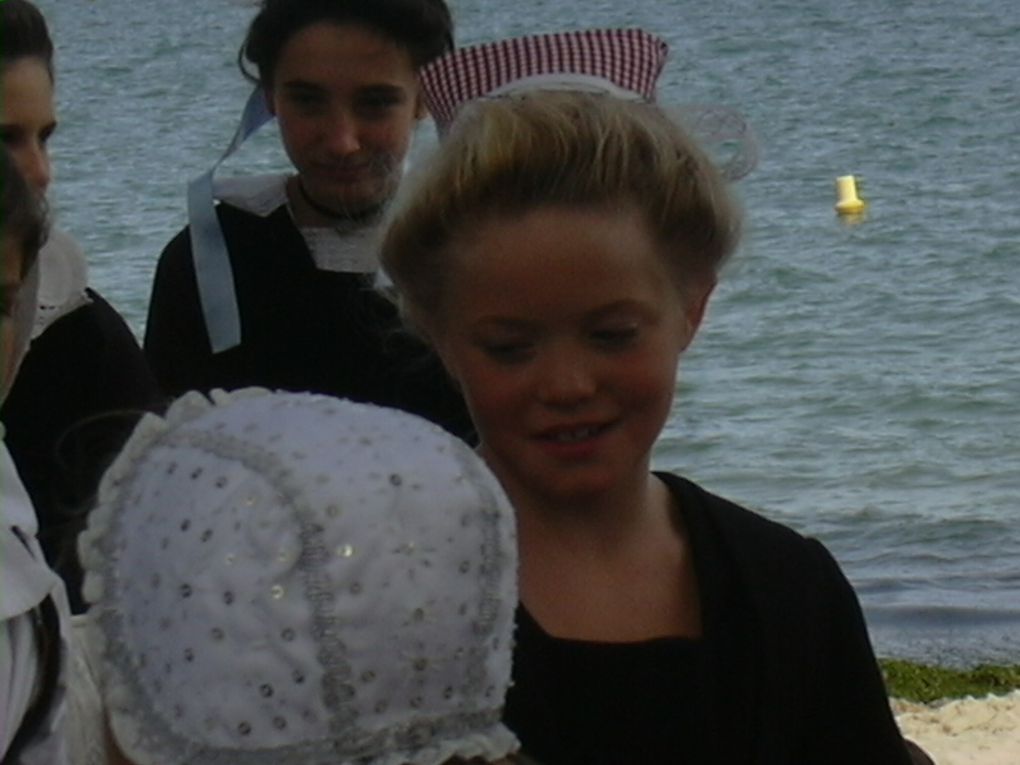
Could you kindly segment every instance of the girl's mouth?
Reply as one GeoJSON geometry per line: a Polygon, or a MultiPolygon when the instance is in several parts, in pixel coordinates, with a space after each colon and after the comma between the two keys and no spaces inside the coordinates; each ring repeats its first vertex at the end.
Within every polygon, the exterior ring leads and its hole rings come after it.
{"type": "Polygon", "coordinates": [[[599,435],[605,428],[602,426],[585,426],[567,430],[560,430],[547,436],[548,439],[558,443],[574,443],[586,440],[599,435]]]}

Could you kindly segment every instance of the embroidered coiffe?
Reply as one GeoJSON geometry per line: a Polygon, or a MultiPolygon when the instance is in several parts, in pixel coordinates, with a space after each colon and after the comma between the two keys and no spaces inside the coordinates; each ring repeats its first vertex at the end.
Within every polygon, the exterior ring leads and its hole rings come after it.
{"type": "Polygon", "coordinates": [[[82,547],[93,651],[97,653],[111,731],[129,758],[140,765],[219,763],[437,765],[453,757],[497,760],[516,749],[516,739],[499,721],[509,679],[513,614],[516,601],[516,555],[513,512],[496,480],[468,447],[436,426],[406,413],[312,394],[271,393],[250,389],[206,398],[194,392],[175,402],[165,418],[146,417],[106,477],[82,547]]]}

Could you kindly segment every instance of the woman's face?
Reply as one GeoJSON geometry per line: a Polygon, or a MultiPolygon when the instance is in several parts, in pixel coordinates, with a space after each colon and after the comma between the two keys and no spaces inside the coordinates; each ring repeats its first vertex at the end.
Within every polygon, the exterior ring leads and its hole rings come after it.
{"type": "Polygon", "coordinates": [[[647,480],[651,450],[669,414],[675,387],[678,358],[698,325],[702,305],[686,311],[660,252],[640,214],[629,208],[540,207],[518,217],[487,217],[452,244],[438,323],[428,328],[442,359],[463,390],[481,438],[482,452],[515,503],[584,502],[626,482],[647,480]]]}
{"type": "Polygon", "coordinates": [[[282,48],[273,73],[273,82],[267,93],[272,111],[276,114],[286,152],[299,173],[305,193],[315,202],[340,214],[358,213],[384,203],[394,194],[417,119],[422,115],[417,78],[409,53],[387,38],[360,25],[319,22],[294,33],[282,48]]]}
{"type": "Polygon", "coordinates": [[[18,333],[15,324],[15,320],[23,278],[22,273],[23,253],[22,248],[16,237],[5,232],[0,239],[0,401],[4,398],[11,385],[15,366],[17,351],[15,344],[18,333]]]}
{"type": "Polygon", "coordinates": [[[51,179],[51,169],[47,144],[56,127],[53,83],[46,63],[36,57],[24,57],[3,64],[0,76],[2,91],[0,102],[0,138],[29,185],[41,194],[45,192],[51,179]]]}

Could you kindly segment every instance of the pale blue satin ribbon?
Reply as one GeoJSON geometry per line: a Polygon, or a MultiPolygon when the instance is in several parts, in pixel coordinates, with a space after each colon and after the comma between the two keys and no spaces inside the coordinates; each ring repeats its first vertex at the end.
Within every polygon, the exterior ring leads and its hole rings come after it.
{"type": "Polygon", "coordinates": [[[187,198],[190,237],[199,298],[212,352],[217,353],[238,346],[241,341],[240,318],[232,270],[226,243],[216,215],[214,193],[214,175],[220,164],[236,151],[247,138],[272,118],[262,87],[256,87],[247,101],[239,124],[230,145],[217,162],[206,173],[188,183],[187,198]]]}

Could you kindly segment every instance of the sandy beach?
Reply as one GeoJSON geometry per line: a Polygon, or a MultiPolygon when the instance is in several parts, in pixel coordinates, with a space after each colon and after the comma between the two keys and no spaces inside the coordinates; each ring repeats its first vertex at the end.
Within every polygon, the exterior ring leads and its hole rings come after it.
{"type": "Polygon", "coordinates": [[[1004,696],[990,696],[978,699],[966,698],[923,704],[893,700],[892,705],[901,729],[905,735],[918,743],[935,759],[937,765],[1020,765],[1020,689],[1004,696]]]}

